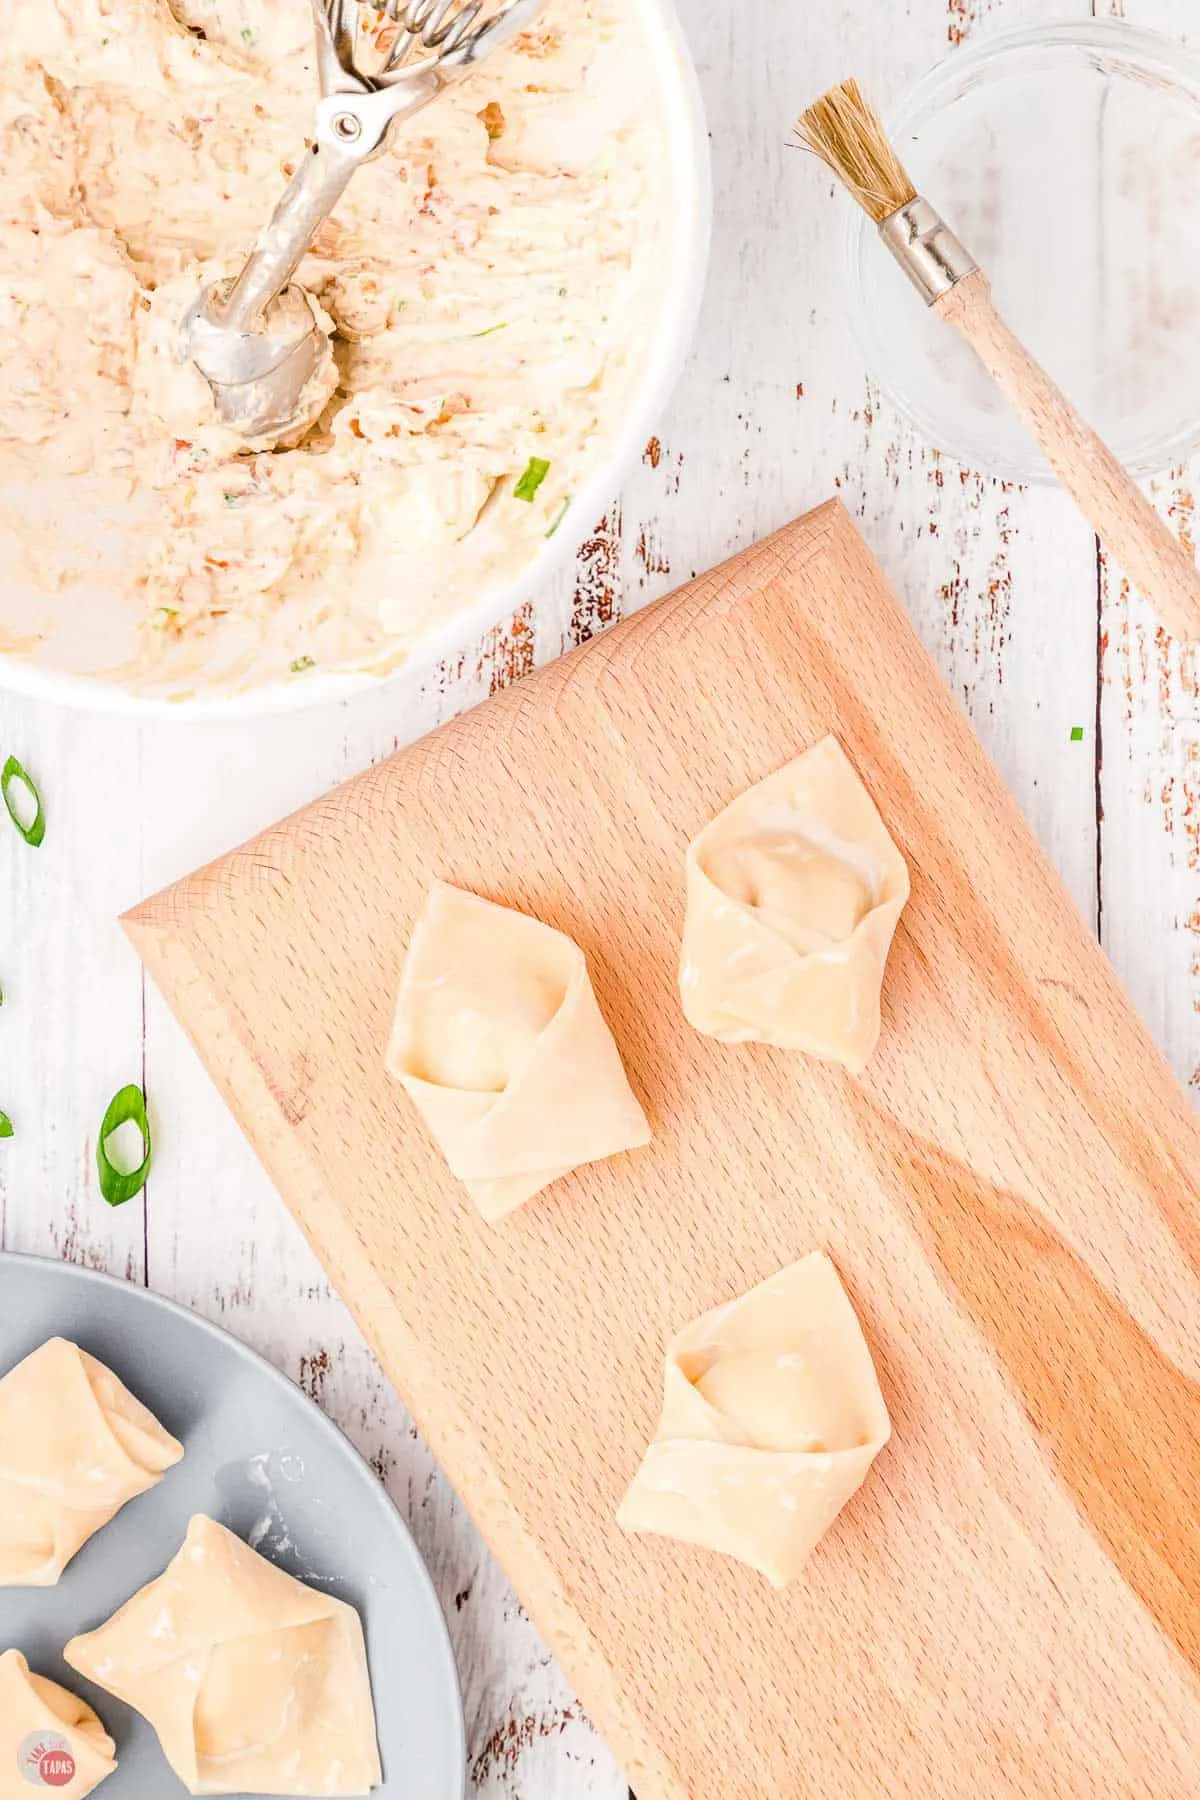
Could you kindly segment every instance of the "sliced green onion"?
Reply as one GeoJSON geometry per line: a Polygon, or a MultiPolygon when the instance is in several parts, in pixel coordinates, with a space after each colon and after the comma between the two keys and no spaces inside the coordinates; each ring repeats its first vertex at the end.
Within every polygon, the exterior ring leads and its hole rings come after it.
{"type": "Polygon", "coordinates": [[[112,1207],[122,1205],[142,1190],[148,1177],[152,1158],[152,1145],[144,1093],[138,1085],[131,1084],[118,1091],[109,1104],[101,1124],[96,1153],[101,1192],[105,1201],[112,1207]],[[142,1140],[143,1156],[137,1168],[129,1172],[119,1170],[109,1157],[107,1144],[119,1127],[130,1120],[137,1125],[142,1140]]]}
{"type": "Polygon", "coordinates": [[[562,502],[560,507],[545,534],[547,538],[553,537],[563,523],[571,504],[571,500],[568,495],[562,502]]]}
{"type": "Polygon", "coordinates": [[[508,321],[503,321],[468,335],[473,339],[478,339],[483,338],[508,328],[508,321]]]}
{"type": "Polygon", "coordinates": [[[1084,727],[1077,725],[1071,728],[1070,737],[1070,742],[1081,742],[1084,738],[1084,727]]]}
{"type": "Polygon", "coordinates": [[[537,457],[531,457],[525,470],[514,488],[514,496],[523,501],[532,502],[538,490],[549,472],[550,462],[537,457]]]}
{"type": "Polygon", "coordinates": [[[0,1112],[0,1139],[11,1138],[14,1134],[14,1129],[11,1121],[7,1114],[0,1112]]]}
{"type": "Polygon", "coordinates": [[[309,655],[302,655],[291,662],[290,667],[292,673],[302,673],[315,667],[315,660],[309,655]]]}
{"type": "Polygon", "coordinates": [[[39,791],[26,771],[15,757],[9,756],[0,772],[0,793],[10,818],[18,831],[27,843],[33,847],[41,846],[45,835],[45,816],[39,791]],[[14,783],[19,784],[36,809],[32,822],[26,826],[19,814],[10,790],[14,783]]]}

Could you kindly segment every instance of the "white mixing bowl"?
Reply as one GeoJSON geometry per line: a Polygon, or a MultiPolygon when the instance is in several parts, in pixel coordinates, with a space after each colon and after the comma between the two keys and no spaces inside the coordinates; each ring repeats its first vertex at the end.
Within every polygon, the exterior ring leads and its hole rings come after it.
{"type": "MultiPolygon", "coordinates": [[[[411,674],[414,661],[427,666],[471,644],[538,592],[575,554],[641,454],[679,377],[693,335],[705,284],[711,224],[711,163],[707,124],[694,69],[672,0],[640,0],[658,79],[677,227],[676,251],[663,268],[658,312],[650,328],[636,402],[589,480],[580,489],[562,526],[516,580],[488,592],[475,606],[457,611],[424,639],[403,668],[411,674]]],[[[273,681],[233,691],[203,691],[203,672],[195,676],[197,692],[176,701],[132,692],[112,680],[72,673],[26,658],[0,653],[0,687],[76,708],[111,711],[139,717],[237,718],[294,712],[382,687],[397,675],[308,673],[303,680],[273,681]]]]}

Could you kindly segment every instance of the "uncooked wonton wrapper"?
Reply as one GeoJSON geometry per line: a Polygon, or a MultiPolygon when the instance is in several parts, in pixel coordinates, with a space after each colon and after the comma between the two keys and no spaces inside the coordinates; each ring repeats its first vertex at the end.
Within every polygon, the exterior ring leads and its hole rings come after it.
{"type": "Polygon", "coordinates": [[[102,1626],[69,1642],[63,1653],[68,1664],[139,1711],[153,1725],[171,1767],[192,1794],[363,1796],[382,1781],[362,1625],[353,1607],[330,1595],[314,1591],[264,1559],[216,1521],[199,1514],[190,1521],[186,1541],[161,1576],[140,1590],[102,1626]]]}
{"type": "Polygon", "coordinates": [[[581,950],[567,935],[535,919],[440,882],[434,885],[415,929],[403,973],[386,1065],[414,1100],[450,1166],[486,1219],[498,1219],[577,1166],[647,1144],[652,1136],[644,1114],[629,1086],[616,1044],[599,1008],[581,950]]]}
{"type": "Polygon", "coordinates": [[[882,978],[893,935],[910,890],[907,868],[866,789],[836,740],[830,736],[744,793],[707,826],[688,848],[687,911],[679,981],[685,1016],[697,1030],[728,1043],[756,1041],[840,1062],[856,1074],[864,1067],[879,1037],[882,978]]]}
{"type": "Polygon", "coordinates": [[[664,1405],[657,1433],[618,1511],[618,1524],[627,1531],[662,1534],[735,1557],[759,1571],[780,1589],[795,1579],[821,1537],[863,1482],[873,1460],[890,1437],[890,1421],[865,1338],[833,1263],[819,1251],[790,1266],[742,1297],[703,1316],[674,1340],[667,1354],[664,1405]]]}
{"type": "Polygon", "coordinates": [[[80,1547],[130,1500],[152,1488],[183,1455],[182,1447],[106,1366],[71,1343],[58,1337],[50,1339],[0,1379],[0,1586],[52,1586],[80,1547]]]}
{"type": "Polygon", "coordinates": [[[12,1648],[0,1655],[0,1800],[31,1800],[39,1790],[69,1800],[83,1800],[117,1768],[113,1741],[92,1708],[78,1696],[57,1683],[31,1672],[23,1654],[12,1648]]]}

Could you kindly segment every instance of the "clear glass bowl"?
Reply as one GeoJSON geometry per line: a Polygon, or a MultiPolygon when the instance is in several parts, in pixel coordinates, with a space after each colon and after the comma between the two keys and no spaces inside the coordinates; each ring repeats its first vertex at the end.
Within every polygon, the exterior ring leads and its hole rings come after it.
{"type": "MultiPolygon", "coordinates": [[[[1200,59],[1169,39],[1111,20],[1036,28],[992,37],[954,54],[919,82],[888,121],[890,134],[917,187],[936,205],[989,273],[1001,311],[1130,470],[1143,475],[1181,460],[1200,443],[1200,59]]],[[[1043,459],[965,343],[922,304],[862,213],[853,207],[846,240],[846,302],[851,325],[873,377],[894,403],[934,444],[967,463],[1022,482],[1053,479],[1043,459]]]]}

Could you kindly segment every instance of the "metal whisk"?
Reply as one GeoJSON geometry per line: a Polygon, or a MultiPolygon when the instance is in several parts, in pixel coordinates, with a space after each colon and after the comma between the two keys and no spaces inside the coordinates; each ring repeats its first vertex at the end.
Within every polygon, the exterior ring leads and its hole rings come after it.
{"type": "MultiPolygon", "coordinates": [[[[467,38],[473,34],[477,43],[482,32],[489,34],[489,48],[494,46],[496,33],[508,15],[518,11],[518,0],[505,0],[484,24],[472,31],[484,10],[484,0],[470,0],[456,9],[454,0],[413,0],[406,6],[399,0],[356,0],[358,31],[372,11],[400,26],[381,66],[378,78],[385,80],[399,70],[418,47],[437,49],[444,58],[466,45],[467,38]]],[[[529,15],[527,8],[511,23],[505,36],[522,27],[529,15]]]]}
{"type": "Polygon", "coordinates": [[[310,144],[266,228],[237,279],[207,288],[183,322],[183,354],[198,366],[211,385],[222,422],[250,440],[296,442],[313,423],[325,397],[318,377],[332,355],[308,294],[291,281],[319,226],[331,213],[357,168],[383,150],[392,125],[420,111],[488,54],[510,40],[541,11],[547,0],[504,0],[485,17],[484,0],[312,0],[320,91],[310,144]]]}

